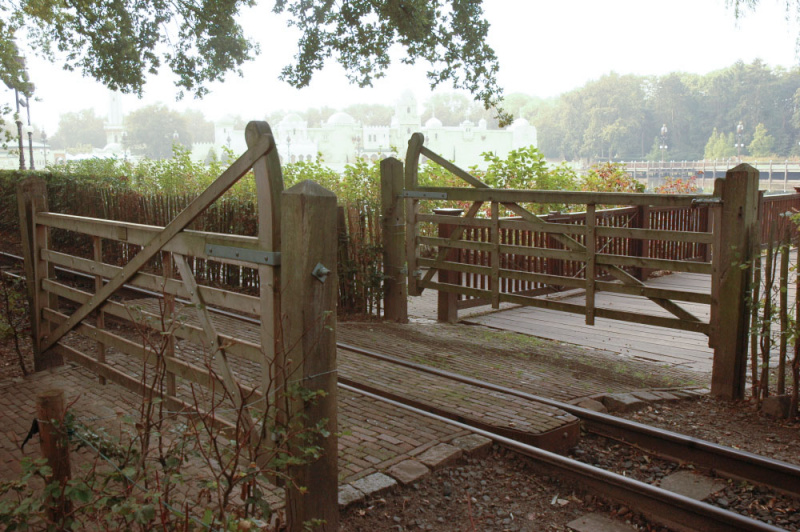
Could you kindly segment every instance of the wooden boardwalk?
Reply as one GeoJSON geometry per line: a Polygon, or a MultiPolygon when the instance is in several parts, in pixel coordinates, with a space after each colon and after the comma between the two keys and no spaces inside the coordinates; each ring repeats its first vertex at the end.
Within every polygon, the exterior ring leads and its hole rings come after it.
{"type": "MultiPolygon", "coordinates": [[[[703,373],[710,373],[712,368],[713,350],[708,347],[708,338],[705,334],[598,318],[594,326],[586,325],[584,315],[521,306],[505,305],[498,311],[483,306],[459,312],[460,321],[529,335],[602,350],[665,366],[684,368],[703,373]]],[[[596,292],[596,303],[598,307],[672,317],[669,313],[646,298],[603,292],[596,292]]],[[[648,280],[646,284],[655,287],[709,293],[711,284],[710,276],[701,274],[674,273],[648,280]]],[[[436,291],[426,290],[420,298],[410,297],[409,316],[417,320],[436,320],[436,291]]],[[[681,306],[702,320],[709,321],[710,305],[680,302],[681,306]]],[[[584,295],[580,293],[560,300],[569,303],[584,304],[584,295]]],[[[790,305],[794,302],[793,273],[791,273],[789,297],[790,305]]],[[[796,254],[792,254],[792,264],[796,264],[796,254]]]]}
{"type": "MultiPolygon", "coordinates": [[[[708,346],[708,338],[705,334],[598,318],[594,326],[586,325],[584,316],[580,315],[530,307],[518,307],[509,310],[465,318],[466,322],[609,351],[642,360],[704,372],[710,372],[713,352],[708,346]]],[[[669,313],[645,298],[602,292],[597,292],[596,297],[596,307],[650,314],[668,317],[669,313]]],[[[710,288],[710,276],[698,274],[673,274],[647,281],[648,286],[708,292],[710,288]]],[[[705,305],[680,302],[681,306],[702,320],[708,322],[710,307],[705,305]]],[[[568,303],[583,304],[585,297],[581,294],[562,300],[568,303]]]]}

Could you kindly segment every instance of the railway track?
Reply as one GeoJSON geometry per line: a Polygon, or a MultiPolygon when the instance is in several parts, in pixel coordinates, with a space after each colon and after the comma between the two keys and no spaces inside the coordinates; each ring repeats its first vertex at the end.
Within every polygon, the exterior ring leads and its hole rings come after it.
{"type": "MultiPolygon", "coordinates": [[[[680,434],[581,408],[574,405],[538,396],[478,379],[411,362],[361,347],[339,343],[338,348],[360,355],[434,375],[441,378],[471,385],[559,408],[579,418],[586,431],[636,447],[640,451],[667,460],[692,464],[698,471],[713,472],[716,476],[749,482],[796,498],[800,497],[800,467],[680,434]]],[[[534,460],[544,473],[568,480],[583,488],[637,510],[655,522],[676,530],[743,531],[784,530],[770,524],[671,492],[652,485],[525,444],[510,438],[431,412],[422,404],[408,400],[399,400],[366,383],[339,375],[339,387],[484,436],[534,460]]],[[[93,276],[58,268],[58,274],[93,280],[93,276]]],[[[22,258],[0,252],[0,261],[19,264],[22,258]]],[[[253,323],[259,323],[255,319],[216,309],[218,313],[253,323]]],[[[126,285],[125,290],[151,297],[162,295],[126,285]]]]}

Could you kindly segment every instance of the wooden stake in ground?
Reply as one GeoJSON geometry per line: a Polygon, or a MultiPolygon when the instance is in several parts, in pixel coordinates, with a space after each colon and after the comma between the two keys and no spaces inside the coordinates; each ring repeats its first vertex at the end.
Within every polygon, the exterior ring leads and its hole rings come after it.
{"type": "MultiPolygon", "coordinates": [[[[68,438],[64,421],[64,391],[59,389],[52,389],[39,394],[36,399],[36,410],[40,434],[41,450],[43,455],[52,471],[52,475],[47,479],[48,483],[54,482],[59,484],[63,489],[71,475],[70,469],[69,446],[68,438]]],[[[59,499],[47,501],[48,517],[53,523],[60,523],[71,510],[71,502],[62,495],[59,499]]]]}

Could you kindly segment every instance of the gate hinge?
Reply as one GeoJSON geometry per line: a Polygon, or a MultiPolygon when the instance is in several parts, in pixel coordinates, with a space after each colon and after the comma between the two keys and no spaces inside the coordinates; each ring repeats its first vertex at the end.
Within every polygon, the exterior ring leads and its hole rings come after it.
{"type": "Polygon", "coordinates": [[[206,244],[205,249],[205,254],[209,257],[214,257],[272,266],[279,266],[281,263],[281,254],[278,252],[272,252],[218,245],[206,244]]]}
{"type": "Polygon", "coordinates": [[[447,199],[447,193],[441,192],[427,192],[421,191],[407,190],[402,192],[402,197],[406,198],[419,199],[447,199]]]}
{"type": "Polygon", "coordinates": [[[723,200],[718,197],[710,197],[708,198],[696,198],[692,199],[692,207],[704,205],[723,205],[723,200]]]}

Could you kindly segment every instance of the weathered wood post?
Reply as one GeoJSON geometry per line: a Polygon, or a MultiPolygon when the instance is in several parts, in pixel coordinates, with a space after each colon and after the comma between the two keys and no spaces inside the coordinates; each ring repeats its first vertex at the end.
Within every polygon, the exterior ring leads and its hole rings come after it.
{"type": "Polygon", "coordinates": [[[381,180],[382,221],[384,253],[384,310],[386,319],[402,323],[408,323],[408,296],[406,264],[405,229],[405,218],[402,194],[404,186],[404,172],[402,162],[395,158],[385,158],[380,164],[381,180]]]}
{"type": "Polygon", "coordinates": [[[725,179],[715,182],[715,195],[720,195],[722,200],[719,226],[713,229],[719,232],[714,257],[712,284],[712,334],[714,354],[711,391],[712,395],[732,399],[744,398],[747,357],[747,343],[750,312],[746,301],[749,295],[751,271],[748,267],[754,251],[752,243],[758,230],[759,176],[758,170],[748,164],[741,164],[727,171],[725,179]]]}
{"type": "Polygon", "coordinates": [[[52,350],[42,351],[42,345],[45,337],[50,331],[49,325],[42,317],[43,309],[57,304],[56,296],[50,297],[42,288],[42,281],[52,273],[49,264],[43,260],[41,251],[47,248],[48,233],[46,227],[35,225],[36,213],[48,211],[46,184],[39,178],[28,178],[18,183],[17,192],[24,263],[27,285],[35,371],[39,371],[64,364],[62,357],[52,350]]]}
{"type": "MultiPolygon", "coordinates": [[[[437,290],[438,297],[437,310],[437,319],[439,322],[454,323],[458,322],[458,294],[437,290]]],[[[456,285],[460,283],[460,277],[458,272],[440,269],[437,273],[439,282],[456,285]]],[[[438,237],[448,239],[457,226],[452,224],[446,224],[440,223],[438,226],[438,237]]],[[[464,212],[463,209],[453,208],[443,208],[441,209],[434,209],[434,213],[438,215],[449,216],[459,216],[464,212]]],[[[449,249],[444,260],[456,262],[459,260],[459,249],[449,249]]]]}
{"type": "Polygon", "coordinates": [[[282,193],[281,218],[281,299],[284,303],[283,333],[287,383],[287,392],[291,392],[295,382],[302,391],[321,392],[314,400],[304,401],[296,396],[288,398],[289,452],[300,453],[300,447],[318,446],[323,450],[320,458],[307,464],[289,467],[289,475],[298,485],[309,490],[304,494],[290,482],[286,488],[287,513],[291,532],[304,531],[304,523],[312,519],[325,520],[320,530],[333,531],[338,529],[337,428],[336,324],[337,263],[336,198],[333,193],[311,181],[304,181],[282,193]],[[315,429],[321,421],[329,435],[324,436],[315,429]]]}
{"type": "MultiPolygon", "coordinates": [[[[634,220],[630,225],[631,228],[645,229],[650,229],[650,206],[641,205],[636,207],[636,213],[634,216],[634,220]]],[[[648,259],[650,254],[650,240],[646,239],[635,239],[631,241],[631,256],[648,259]]],[[[651,272],[649,268],[637,267],[634,274],[636,278],[642,281],[647,280],[651,272]]]]}
{"type": "Polygon", "coordinates": [[[51,476],[46,479],[48,483],[56,481],[62,488],[62,496],[47,501],[47,516],[54,523],[60,523],[64,516],[71,511],[71,502],[63,496],[63,489],[71,475],[70,467],[69,446],[67,431],[64,425],[64,391],[59,389],[50,389],[38,395],[36,399],[36,414],[39,427],[41,452],[52,472],[51,476]]]}

